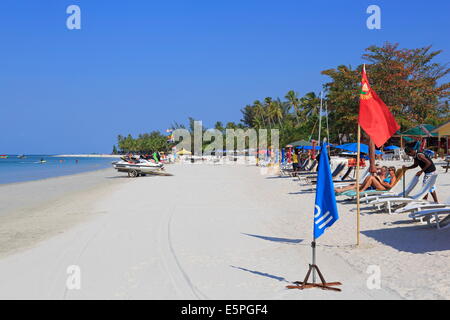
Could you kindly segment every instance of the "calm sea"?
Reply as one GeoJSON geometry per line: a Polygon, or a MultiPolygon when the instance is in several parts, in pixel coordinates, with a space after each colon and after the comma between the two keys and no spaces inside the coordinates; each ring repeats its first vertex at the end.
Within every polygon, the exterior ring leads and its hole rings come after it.
{"type": "Polygon", "coordinates": [[[0,184],[28,181],[73,174],[101,169],[111,167],[111,163],[118,160],[114,158],[87,158],[65,157],[57,157],[45,155],[26,155],[25,158],[20,158],[16,155],[8,155],[8,159],[0,159],[0,184]],[[45,162],[41,163],[42,158],[45,162]]]}

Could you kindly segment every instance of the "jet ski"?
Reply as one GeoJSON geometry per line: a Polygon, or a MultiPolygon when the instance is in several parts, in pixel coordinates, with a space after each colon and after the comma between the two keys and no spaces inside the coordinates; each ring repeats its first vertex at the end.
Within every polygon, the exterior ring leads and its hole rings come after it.
{"type": "Polygon", "coordinates": [[[164,165],[161,163],[155,163],[155,162],[140,158],[140,159],[131,158],[127,158],[121,157],[121,161],[113,162],[113,167],[119,172],[127,172],[129,177],[133,177],[144,176],[149,173],[157,171],[164,170],[164,165]]]}

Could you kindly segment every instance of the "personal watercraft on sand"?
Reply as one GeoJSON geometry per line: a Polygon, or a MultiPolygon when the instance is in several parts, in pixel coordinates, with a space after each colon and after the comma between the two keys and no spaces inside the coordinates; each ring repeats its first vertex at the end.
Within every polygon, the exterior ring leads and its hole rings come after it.
{"type": "Polygon", "coordinates": [[[143,175],[157,171],[164,170],[164,165],[161,163],[156,163],[148,160],[142,159],[138,159],[121,157],[121,161],[113,162],[113,167],[119,172],[127,172],[129,177],[136,177],[140,175],[143,175]]]}

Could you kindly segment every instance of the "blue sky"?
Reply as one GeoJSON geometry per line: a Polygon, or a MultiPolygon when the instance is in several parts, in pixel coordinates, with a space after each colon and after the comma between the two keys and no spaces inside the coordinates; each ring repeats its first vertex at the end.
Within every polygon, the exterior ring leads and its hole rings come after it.
{"type": "Polygon", "coordinates": [[[241,0],[175,0],[160,1],[146,0],[118,1],[104,0],[1,0],[0,5],[0,116],[2,120],[2,134],[0,140],[0,153],[69,153],[110,152],[118,134],[136,134],[153,130],[165,130],[174,121],[186,123],[189,116],[202,120],[208,128],[216,121],[240,121],[240,109],[253,101],[267,96],[282,97],[291,88],[302,95],[310,91],[318,92],[328,79],[320,74],[322,70],[345,64],[354,66],[363,62],[361,56],[365,48],[373,44],[382,45],[385,41],[399,42],[401,47],[411,48],[431,45],[444,51],[436,61],[448,63],[450,49],[448,13],[450,9],[450,1],[359,1],[241,0]],[[372,4],[381,6],[382,30],[369,30],[366,26],[366,8],[372,4]],[[81,30],[67,30],[66,25],[66,9],[71,3],[81,7],[81,30]]]}

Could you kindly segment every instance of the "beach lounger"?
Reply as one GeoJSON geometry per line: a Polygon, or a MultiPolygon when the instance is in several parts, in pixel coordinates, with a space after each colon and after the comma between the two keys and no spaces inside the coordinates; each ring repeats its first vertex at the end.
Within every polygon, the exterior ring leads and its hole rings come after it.
{"type": "Polygon", "coordinates": [[[377,200],[383,198],[387,199],[388,198],[408,197],[414,188],[415,188],[419,181],[420,177],[414,176],[405,188],[405,192],[401,191],[396,193],[392,192],[375,194],[375,193],[364,195],[361,199],[367,203],[371,201],[377,200]]]}
{"type": "MultiPolygon", "coordinates": [[[[334,183],[348,183],[354,181],[356,180],[347,180],[347,178],[351,173],[353,171],[354,167],[349,167],[345,174],[338,180],[333,180],[334,183]]],[[[313,189],[316,187],[313,185],[317,184],[317,180],[311,180],[311,184],[313,184],[312,189],[313,189]]]]}
{"type": "MultiPolygon", "coordinates": [[[[341,164],[343,163],[339,164],[335,168],[332,173],[332,177],[335,177],[340,174],[345,167],[345,164],[341,164]]],[[[307,179],[311,180],[313,179],[317,179],[318,172],[312,172],[303,176],[302,177],[303,179],[307,179]]]]}
{"type": "Polygon", "coordinates": [[[302,162],[299,168],[300,171],[305,170],[305,169],[311,162],[311,160],[309,159],[306,159],[302,160],[302,162]]]}
{"type": "MultiPolygon", "coordinates": [[[[307,183],[312,184],[316,184],[317,182],[317,173],[312,173],[312,174],[302,177],[307,183]]],[[[341,164],[338,164],[334,171],[332,173],[332,178],[334,178],[338,176],[344,169],[346,165],[343,163],[339,163],[341,164]]],[[[348,176],[349,172],[348,174],[345,176],[348,176]]],[[[349,169],[352,168],[351,166],[349,169]]]]}
{"type": "Polygon", "coordinates": [[[286,163],[287,164],[281,164],[280,167],[280,176],[289,176],[291,171],[293,171],[291,167],[291,165],[286,163]]]}
{"type": "Polygon", "coordinates": [[[336,183],[348,183],[353,181],[357,181],[354,179],[348,179],[349,175],[353,172],[355,167],[348,167],[348,168],[344,175],[341,177],[335,180],[333,178],[333,182],[336,183]]]}
{"type": "Polygon", "coordinates": [[[301,171],[306,170],[305,168],[309,165],[310,161],[309,159],[307,160],[306,160],[302,163],[297,171],[294,171],[292,167],[292,164],[290,164],[291,168],[289,169],[288,170],[290,176],[295,177],[295,174],[298,172],[303,172],[301,171]]]}
{"type": "Polygon", "coordinates": [[[383,205],[387,208],[389,214],[392,214],[392,209],[394,205],[405,205],[414,201],[419,202],[426,202],[425,200],[421,200],[429,191],[431,187],[435,184],[438,175],[432,175],[425,185],[423,185],[419,192],[414,195],[410,197],[387,197],[383,198],[383,197],[379,198],[379,199],[371,201],[368,203],[376,207],[380,210],[383,205]]]}
{"type": "Polygon", "coordinates": [[[313,172],[317,165],[317,160],[313,160],[309,166],[305,168],[305,170],[294,171],[292,174],[294,177],[299,175],[310,174],[313,172]]]}
{"type": "MultiPolygon", "coordinates": [[[[337,188],[344,187],[356,182],[356,180],[348,180],[344,181],[341,181],[343,182],[337,181],[334,183],[334,187],[337,188]]],[[[370,173],[369,171],[369,167],[367,167],[367,168],[360,177],[360,184],[363,182],[370,173]]],[[[349,167],[352,168],[354,167],[349,167]]]]}
{"type": "Polygon", "coordinates": [[[317,161],[316,163],[314,163],[310,170],[301,171],[297,171],[295,176],[297,177],[300,182],[301,178],[308,176],[312,174],[316,173],[318,165],[317,161]]]}
{"type": "Polygon", "coordinates": [[[443,203],[438,203],[425,201],[427,202],[422,201],[424,200],[417,202],[412,202],[401,208],[399,208],[394,212],[397,213],[402,213],[407,212],[416,213],[425,210],[429,210],[433,209],[450,207],[450,198],[449,198],[443,203]]]}
{"type": "MultiPolygon", "coordinates": [[[[288,176],[288,175],[293,176],[293,174],[295,171],[293,169],[292,163],[287,163],[281,166],[280,167],[280,174],[288,176]]],[[[299,170],[303,170],[306,165],[308,164],[309,160],[303,162],[299,170]]]]}
{"type": "Polygon", "coordinates": [[[296,172],[310,171],[309,168],[312,167],[312,163],[314,162],[308,159],[307,159],[305,160],[300,164],[299,162],[299,167],[296,172]]]}
{"type": "Polygon", "coordinates": [[[427,224],[432,225],[433,223],[436,224],[437,229],[445,229],[450,227],[450,206],[443,208],[438,208],[426,210],[409,214],[409,217],[413,218],[414,220],[419,219],[423,222],[425,220],[427,224]],[[441,218],[442,215],[445,218],[441,218]]]}
{"type": "MultiPolygon", "coordinates": [[[[406,196],[410,193],[407,193],[403,194],[403,191],[397,194],[396,194],[392,191],[395,186],[398,185],[398,182],[401,181],[404,176],[404,172],[403,169],[398,169],[396,172],[396,181],[394,185],[388,190],[369,190],[361,191],[360,194],[360,198],[368,203],[369,196],[389,195],[390,196],[406,196]]],[[[349,190],[339,194],[339,195],[343,195],[349,197],[352,201],[352,199],[356,199],[356,194],[357,196],[356,190],[349,190]]],[[[374,200],[373,198],[370,200],[374,200]]]]}

